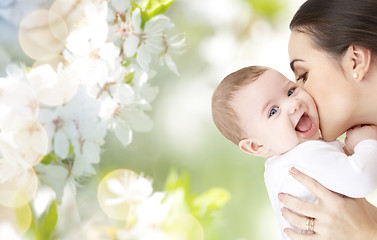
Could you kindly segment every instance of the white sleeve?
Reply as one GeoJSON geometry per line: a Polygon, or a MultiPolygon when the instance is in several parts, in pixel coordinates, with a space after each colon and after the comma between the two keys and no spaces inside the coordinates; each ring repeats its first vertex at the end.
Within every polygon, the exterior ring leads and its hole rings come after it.
{"type": "Polygon", "coordinates": [[[299,170],[312,177],[315,179],[327,188],[331,190],[353,198],[359,198],[367,196],[377,188],[377,141],[369,139],[360,142],[355,148],[353,156],[348,156],[339,150],[336,146],[319,141],[314,141],[318,144],[307,144],[303,143],[303,148],[300,149],[300,159],[295,159],[294,164],[299,170]]]}

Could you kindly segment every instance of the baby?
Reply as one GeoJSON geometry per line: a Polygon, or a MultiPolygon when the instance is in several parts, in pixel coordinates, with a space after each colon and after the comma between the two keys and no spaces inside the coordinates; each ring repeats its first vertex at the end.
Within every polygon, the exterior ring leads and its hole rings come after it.
{"type": "MultiPolygon", "coordinates": [[[[340,194],[355,198],[364,197],[373,192],[377,187],[377,126],[367,126],[357,127],[348,131],[345,141],[345,145],[339,141],[328,142],[322,141],[319,129],[319,118],[315,102],[307,92],[275,70],[260,66],[252,66],[243,68],[227,76],[214,91],[212,98],[212,114],[214,123],[223,136],[237,145],[245,153],[266,158],[264,179],[271,203],[278,217],[280,227],[284,240],[289,238],[282,231],[287,227],[294,228],[282,216],[279,210],[283,207],[278,198],[278,193],[283,192],[290,194],[308,202],[316,202],[317,198],[289,174],[289,169],[293,167],[312,177],[329,189],[340,194]],[[344,151],[344,147],[353,155],[348,156],[344,151]]],[[[307,233],[312,233],[314,222],[311,218],[307,225],[307,233]]]]}

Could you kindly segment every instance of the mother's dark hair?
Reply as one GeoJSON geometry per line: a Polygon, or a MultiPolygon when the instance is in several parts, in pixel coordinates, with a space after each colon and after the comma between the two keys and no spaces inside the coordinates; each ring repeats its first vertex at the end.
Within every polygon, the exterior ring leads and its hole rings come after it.
{"type": "Polygon", "coordinates": [[[308,0],[298,10],[291,21],[289,29],[306,33],[311,35],[314,46],[327,52],[334,57],[339,58],[343,55],[349,46],[353,44],[364,47],[372,51],[373,55],[377,56],[377,0],[308,0]]]}

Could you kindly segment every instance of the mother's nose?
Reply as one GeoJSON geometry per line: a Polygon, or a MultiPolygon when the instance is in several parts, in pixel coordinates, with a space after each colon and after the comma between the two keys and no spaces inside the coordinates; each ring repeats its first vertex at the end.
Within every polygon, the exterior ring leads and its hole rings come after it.
{"type": "Polygon", "coordinates": [[[288,108],[288,112],[290,115],[295,113],[301,106],[301,101],[299,99],[293,98],[289,101],[288,105],[289,104],[288,108]]]}

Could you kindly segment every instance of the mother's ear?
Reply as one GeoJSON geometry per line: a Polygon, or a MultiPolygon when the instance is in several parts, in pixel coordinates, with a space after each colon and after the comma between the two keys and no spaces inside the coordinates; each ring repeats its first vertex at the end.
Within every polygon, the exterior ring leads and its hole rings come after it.
{"type": "Polygon", "coordinates": [[[372,55],[370,50],[364,47],[363,47],[356,45],[350,45],[346,51],[342,61],[346,76],[348,76],[357,81],[362,81],[369,70],[372,55]]]}
{"type": "Polygon", "coordinates": [[[260,144],[259,144],[257,140],[255,139],[247,138],[240,140],[239,145],[240,149],[246,153],[249,154],[256,156],[260,156],[263,157],[266,153],[267,148],[260,144]]]}

